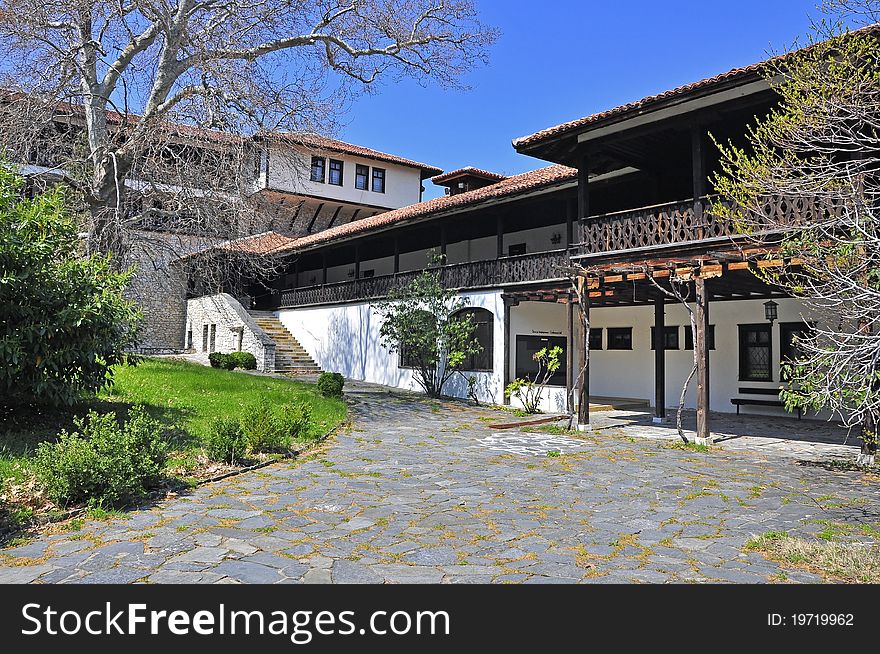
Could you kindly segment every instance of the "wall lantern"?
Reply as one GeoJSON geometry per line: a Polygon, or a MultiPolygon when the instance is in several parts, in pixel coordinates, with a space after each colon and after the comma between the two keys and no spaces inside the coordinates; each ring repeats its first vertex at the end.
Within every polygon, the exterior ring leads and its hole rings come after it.
{"type": "Polygon", "coordinates": [[[778,317],[778,310],[777,312],[778,304],[774,300],[770,300],[764,303],[764,311],[766,320],[772,324],[778,317]]]}

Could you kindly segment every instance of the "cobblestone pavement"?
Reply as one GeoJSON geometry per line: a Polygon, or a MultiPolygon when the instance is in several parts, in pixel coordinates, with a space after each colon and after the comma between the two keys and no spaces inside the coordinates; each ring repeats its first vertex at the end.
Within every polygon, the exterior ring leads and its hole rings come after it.
{"type": "MultiPolygon", "coordinates": [[[[780,566],[742,548],[749,536],[777,529],[812,537],[829,524],[879,525],[877,487],[860,473],[832,471],[761,452],[716,450],[708,454],[672,448],[664,441],[628,437],[625,428],[608,428],[579,438],[489,429],[487,424],[510,415],[359,384],[352,389],[354,428],[299,462],[281,463],[202,487],[191,493],[120,518],[87,521],[79,530],[45,536],[1,553],[0,582],[85,583],[117,582],[319,583],[376,582],[474,583],[485,582],[564,583],[577,582],[764,582],[780,579],[780,566]]],[[[820,579],[806,572],[786,569],[787,580],[809,582],[820,579]]]]}

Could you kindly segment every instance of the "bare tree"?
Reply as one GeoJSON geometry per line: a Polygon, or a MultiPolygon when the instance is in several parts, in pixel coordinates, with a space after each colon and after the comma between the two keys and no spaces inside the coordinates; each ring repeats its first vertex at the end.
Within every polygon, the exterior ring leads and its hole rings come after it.
{"type": "MultiPolygon", "coordinates": [[[[782,370],[789,387],[782,394],[788,408],[800,407],[828,411],[848,427],[860,429],[863,444],[859,463],[873,463],[880,415],[880,217],[877,204],[880,189],[880,71],[877,31],[874,27],[851,33],[828,27],[810,47],[774,60],[766,74],[779,81],[780,107],[750,130],[748,149],[722,145],[722,172],[714,182],[722,198],[713,210],[735,221],[762,246],[771,246],[774,258],[785,262],[781,267],[758,268],[760,276],[800,299],[805,306],[804,319],[812,324],[795,342],[797,354],[782,370]]],[[[870,0],[843,0],[831,3],[833,9],[852,16],[876,18],[880,3],[870,0]]]]}
{"type": "MultiPolygon", "coordinates": [[[[212,242],[254,234],[260,225],[259,205],[251,200],[260,166],[261,145],[250,137],[275,132],[330,132],[353,94],[367,90],[381,77],[408,77],[450,85],[460,84],[461,75],[483,61],[496,33],[479,22],[472,0],[0,0],[0,45],[6,62],[0,65],[4,93],[0,115],[0,141],[17,161],[39,164],[58,174],[76,193],[86,210],[89,249],[123,257],[143,236],[142,228],[196,236],[212,242]]],[[[160,247],[156,237],[148,247],[160,247]]]]}

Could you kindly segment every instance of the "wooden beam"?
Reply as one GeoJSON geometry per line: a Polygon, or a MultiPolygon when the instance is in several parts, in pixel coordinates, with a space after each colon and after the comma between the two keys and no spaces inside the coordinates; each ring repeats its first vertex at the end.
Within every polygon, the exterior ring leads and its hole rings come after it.
{"type": "Polygon", "coordinates": [[[360,269],[361,257],[360,244],[359,242],[355,244],[355,274],[354,276],[355,280],[360,279],[360,269]]]}
{"type": "Polygon", "coordinates": [[[504,255],[504,247],[503,249],[504,241],[503,237],[504,235],[504,219],[502,214],[498,214],[496,221],[496,235],[497,243],[496,241],[497,258],[502,258],[504,255]]]}
{"type": "Polygon", "coordinates": [[[328,224],[327,229],[331,228],[339,215],[343,205],[340,204],[335,211],[331,219],[328,224]]]}
{"type": "Polygon", "coordinates": [[[697,360],[697,426],[696,435],[698,444],[711,444],[711,438],[709,412],[709,350],[707,341],[708,323],[708,297],[705,280],[699,277],[694,280],[695,288],[695,324],[694,344],[697,360]]]}
{"type": "Polygon", "coordinates": [[[568,337],[568,345],[566,349],[566,406],[569,413],[574,413],[572,390],[574,386],[574,358],[575,336],[574,305],[572,302],[567,302],[566,314],[568,337]]]}
{"type": "Polygon", "coordinates": [[[577,161],[578,173],[578,218],[581,222],[585,220],[590,216],[589,203],[589,155],[585,152],[579,156],[577,161]]]}
{"type": "Polygon", "coordinates": [[[400,247],[399,238],[396,232],[393,238],[394,250],[394,266],[393,271],[396,275],[400,270],[400,247]]]}
{"type": "Polygon", "coordinates": [[[357,217],[361,210],[362,209],[358,208],[353,213],[348,222],[350,223],[355,221],[357,217]]]}
{"type": "MultiPolygon", "coordinates": [[[[503,298],[504,307],[503,326],[503,343],[502,345],[504,354],[503,363],[503,389],[506,389],[511,380],[510,364],[511,352],[510,321],[510,316],[512,308],[518,304],[518,300],[505,295],[503,298]]],[[[503,392],[503,404],[510,405],[510,399],[508,395],[503,392]]]]}
{"type": "Polygon", "coordinates": [[[574,233],[573,227],[576,213],[576,199],[565,199],[566,226],[565,239],[566,249],[570,249],[573,245],[574,233]]]}
{"type": "Polygon", "coordinates": [[[666,379],[665,360],[665,305],[663,296],[658,296],[654,301],[654,331],[655,353],[654,369],[655,375],[655,409],[654,422],[660,423],[665,421],[666,416],[665,377],[666,379]]]}
{"type": "Polygon", "coordinates": [[[327,285],[327,255],[326,250],[322,252],[322,284],[327,285]]]}
{"type": "Polygon", "coordinates": [[[578,360],[579,370],[577,387],[578,391],[578,429],[583,430],[588,429],[590,421],[589,398],[589,329],[590,303],[588,294],[580,293],[584,300],[581,310],[581,337],[578,343],[578,360]]]}
{"type": "Polygon", "coordinates": [[[324,203],[320,203],[317,209],[311,219],[307,227],[307,233],[311,233],[314,224],[317,218],[324,206],[324,203]]]}

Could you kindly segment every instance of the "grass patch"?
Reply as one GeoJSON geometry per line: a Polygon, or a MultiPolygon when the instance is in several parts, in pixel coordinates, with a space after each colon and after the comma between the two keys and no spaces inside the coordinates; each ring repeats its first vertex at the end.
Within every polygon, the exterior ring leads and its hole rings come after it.
{"type": "Polygon", "coordinates": [[[692,442],[685,443],[680,440],[667,443],[663,446],[669,449],[676,449],[686,451],[708,454],[712,452],[712,448],[706,445],[692,442]]]}
{"type": "Polygon", "coordinates": [[[169,458],[165,468],[167,474],[190,476],[207,461],[202,451],[202,443],[217,418],[238,419],[247,408],[265,400],[272,408],[304,401],[311,407],[312,422],[302,441],[314,440],[345,420],[347,410],[343,399],[322,397],[313,383],[217,369],[179,360],[144,358],[135,366],[120,365],[113,369],[113,385],[99,394],[70,407],[55,408],[39,406],[20,407],[0,411],[0,489],[7,502],[0,506],[0,526],[16,528],[30,520],[32,499],[38,490],[32,487],[31,462],[39,443],[55,441],[59,430],[75,430],[73,419],[92,410],[102,413],[114,412],[120,421],[125,420],[131,406],[142,405],[149,416],[159,421],[169,448],[169,458]]]}
{"type": "Polygon", "coordinates": [[[820,574],[824,577],[849,583],[880,583],[880,548],[876,544],[848,543],[823,540],[811,541],[792,536],[785,532],[773,531],[751,539],[746,544],[745,549],[760,552],[772,560],[820,574]]]}

